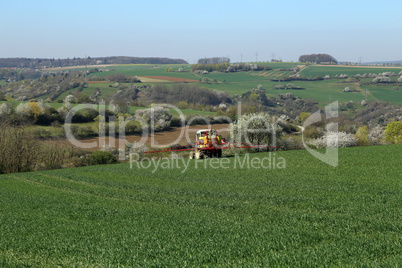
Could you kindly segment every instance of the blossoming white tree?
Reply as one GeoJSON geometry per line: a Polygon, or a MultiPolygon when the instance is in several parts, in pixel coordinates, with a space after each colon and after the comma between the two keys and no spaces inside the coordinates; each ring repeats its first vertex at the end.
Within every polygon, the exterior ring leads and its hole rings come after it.
{"type": "Polygon", "coordinates": [[[153,107],[153,108],[137,110],[136,113],[136,118],[144,121],[145,123],[156,131],[160,131],[165,129],[169,127],[171,122],[172,116],[169,111],[169,110],[162,107],[153,107]]]}
{"type": "Polygon", "coordinates": [[[313,139],[307,142],[308,145],[311,145],[316,147],[317,148],[334,148],[349,147],[356,146],[356,140],[355,135],[344,132],[339,132],[329,131],[325,133],[323,137],[315,139],[313,139]]]}
{"type": "Polygon", "coordinates": [[[15,112],[19,115],[23,116],[27,116],[27,117],[31,115],[31,110],[29,106],[29,103],[22,103],[22,102],[16,107],[15,112]]]}
{"type": "Polygon", "coordinates": [[[13,110],[12,109],[12,104],[8,103],[2,103],[0,106],[0,116],[6,115],[10,115],[11,114],[13,110]]]}
{"type": "Polygon", "coordinates": [[[283,133],[283,129],[269,114],[264,112],[258,113],[251,113],[242,115],[237,121],[231,124],[231,134],[233,134],[233,140],[238,143],[248,143],[260,145],[262,144],[269,145],[267,144],[275,145],[276,141],[283,133]]]}

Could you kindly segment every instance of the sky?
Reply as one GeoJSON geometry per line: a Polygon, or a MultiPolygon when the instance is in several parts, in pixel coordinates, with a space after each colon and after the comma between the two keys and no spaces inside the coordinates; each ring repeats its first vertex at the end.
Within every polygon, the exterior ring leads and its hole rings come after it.
{"type": "Polygon", "coordinates": [[[202,57],[229,56],[232,62],[247,61],[268,61],[273,57],[287,61],[297,61],[300,55],[315,53],[327,53],[342,61],[358,62],[360,57],[363,62],[402,60],[402,0],[382,1],[361,0],[337,1],[300,0],[276,1],[228,1],[224,0],[172,1],[119,1],[88,0],[84,1],[50,1],[20,0],[18,1],[2,1],[0,8],[0,57],[58,58],[117,56],[158,57],[181,58],[193,64],[202,57]]]}

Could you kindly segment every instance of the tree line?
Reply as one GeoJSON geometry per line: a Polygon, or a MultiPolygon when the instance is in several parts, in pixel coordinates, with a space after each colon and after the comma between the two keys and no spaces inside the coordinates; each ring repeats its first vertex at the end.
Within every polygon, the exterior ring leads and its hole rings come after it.
{"type": "Polygon", "coordinates": [[[227,57],[213,57],[209,58],[203,58],[198,60],[197,64],[215,64],[230,63],[230,59],[227,57]]]}
{"type": "Polygon", "coordinates": [[[226,62],[222,63],[214,64],[196,64],[192,65],[192,71],[195,72],[199,71],[197,72],[203,73],[203,71],[211,72],[215,71],[220,72],[229,72],[250,71],[263,71],[272,70],[272,67],[264,65],[261,65],[245,63],[230,64],[226,62]]]}
{"type": "Polygon", "coordinates": [[[301,55],[299,58],[299,62],[303,62],[320,63],[328,63],[337,64],[337,60],[332,56],[328,54],[310,54],[308,55],[301,55]]]}
{"type": "Polygon", "coordinates": [[[187,64],[186,60],[180,59],[173,59],[161,57],[136,57],[117,56],[113,57],[93,57],[82,58],[78,57],[62,59],[38,58],[0,58],[0,68],[10,68],[14,67],[21,68],[43,68],[43,66],[50,67],[60,67],[77,66],[81,66],[86,64],[90,65],[109,64],[187,64]]]}

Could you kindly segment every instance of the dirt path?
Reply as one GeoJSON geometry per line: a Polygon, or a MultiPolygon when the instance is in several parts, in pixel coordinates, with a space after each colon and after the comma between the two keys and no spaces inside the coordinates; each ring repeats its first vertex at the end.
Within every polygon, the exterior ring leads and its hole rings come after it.
{"type": "Polygon", "coordinates": [[[295,74],[300,74],[301,72],[302,71],[306,68],[308,67],[305,65],[298,65],[299,68],[301,66],[300,70],[295,74]]]}

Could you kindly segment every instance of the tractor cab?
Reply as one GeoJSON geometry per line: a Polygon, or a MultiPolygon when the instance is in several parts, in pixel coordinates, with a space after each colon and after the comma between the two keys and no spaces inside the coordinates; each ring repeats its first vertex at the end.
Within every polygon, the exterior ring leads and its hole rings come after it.
{"type": "Polygon", "coordinates": [[[211,139],[211,133],[210,135],[211,130],[205,129],[203,130],[198,130],[196,134],[196,142],[198,142],[198,144],[207,144],[209,139],[211,139]]]}
{"type": "Polygon", "coordinates": [[[221,157],[222,153],[221,146],[223,143],[222,137],[219,135],[217,130],[211,129],[203,129],[196,132],[196,140],[194,145],[195,151],[190,154],[190,158],[194,158],[199,159],[206,157],[204,156],[211,157],[221,157]]]}

